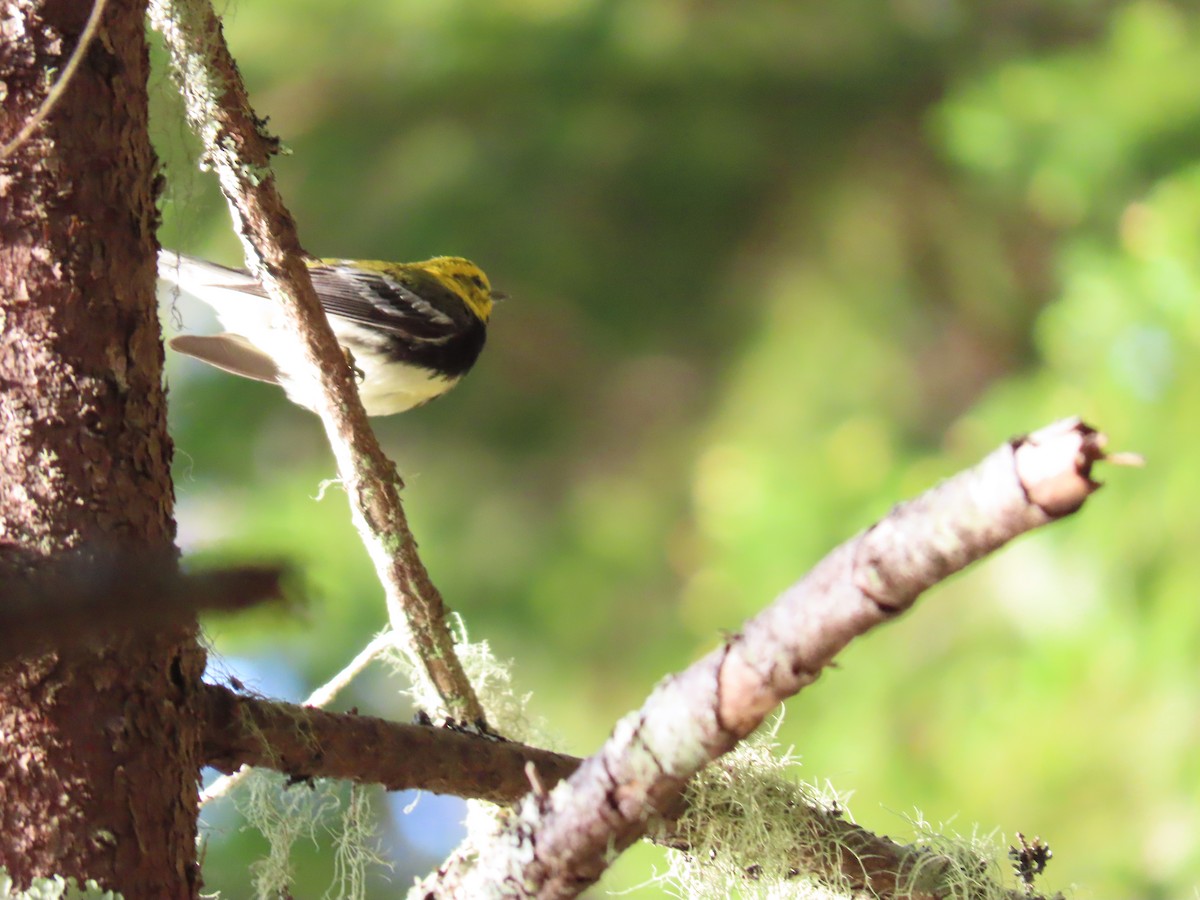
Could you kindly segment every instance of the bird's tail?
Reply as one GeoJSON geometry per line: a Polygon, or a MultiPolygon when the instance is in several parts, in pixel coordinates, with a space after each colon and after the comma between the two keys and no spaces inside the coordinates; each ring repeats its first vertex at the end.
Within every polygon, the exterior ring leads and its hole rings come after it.
{"type": "Polygon", "coordinates": [[[157,260],[157,271],[159,279],[189,289],[208,287],[246,288],[257,284],[256,280],[244,270],[227,267],[165,249],[159,252],[157,260]]]}

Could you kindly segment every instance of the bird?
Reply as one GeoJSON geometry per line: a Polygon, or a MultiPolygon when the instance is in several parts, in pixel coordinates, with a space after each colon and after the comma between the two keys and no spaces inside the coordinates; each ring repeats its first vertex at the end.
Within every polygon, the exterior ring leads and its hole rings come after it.
{"type": "MultiPolygon", "coordinates": [[[[506,296],[492,289],[486,273],[463,257],[440,256],[418,262],[398,263],[373,260],[305,259],[318,299],[336,337],[357,372],[360,397],[369,416],[386,416],[412,409],[446,393],[473,367],[483,348],[494,303],[506,296]]],[[[315,412],[319,389],[296,338],[289,332],[282,309],[250,272],[164,249],[158,256],[158,279],[212,307],[225,331],[215,335],[179,334],[168,342],[171,349],[238,376],[280,385],[293,402],[315,412]]]]}

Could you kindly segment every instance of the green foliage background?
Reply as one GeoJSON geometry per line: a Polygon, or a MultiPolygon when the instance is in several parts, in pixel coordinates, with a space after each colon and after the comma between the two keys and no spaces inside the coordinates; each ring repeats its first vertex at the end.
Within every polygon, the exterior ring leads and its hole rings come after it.
{"type": "MultiPolygon", "coordinates": [[[[1200,575],[1197,448],[1200,436],[1200,12],[1161,1],[968,4],[936,0],[810,4],[611,0],[243,0],[226,10],[227,34],[261,112],[292,151],[277,167],[306,246],[320,255],[412,259],[443,253],[472,256],[513,299],[499,308],[481,365],[448,399],[377,425],[408,481],[406,504],[432,574],[473,635],[516,661],[516,678],[566,750],[587,754],[660,677],[708,649],[846,536],[1016,433],[1077,413],[1148,458],[1144,471],[1119,470],[1079,517],[1032,536],[928,596],[909,617],[856,643],[821,681],[790,703],[780,737],[804,759],[804,777],[852,792],[856,819],[882,833],[911,836],[907,817],[1044,836],[1055,850],[1049,879],[1080,897],[1184,898],[1200,883],[1200,575]]],[[[208,623],[217,651],[293,679],[299,695],[346,663],[384,621],[379,594],[337,491],[312,499],[333,468],[317,422],[274,391],[170,360],[181,535],[188,550],[210,558],[283,555],[302,568],[309,602],[303,615],[265,611],[208,623]]],[[[153,93],[166,175],[163,244],[234,264],[240,254],[211,178],[195,173],[176,98],[164,76],[153,93]]],[[[212,816],[205,879],[232,898],[247,894],[246,863],[264,850],[227,810],[212,816]]],[[[387,895],[437,858],[409,848],[379,801],[383,841],[401,860],[387,895]]],[[[329,885],[329,854],[299,844],[296,897],[320,897],[329,885]]],[[[346,701],[378,715],[408,715],[389,685],[372,675],[346,701]]],[[[643,848],[616,868],[611,888],[644,883],[658,851],[643,848]]]]}

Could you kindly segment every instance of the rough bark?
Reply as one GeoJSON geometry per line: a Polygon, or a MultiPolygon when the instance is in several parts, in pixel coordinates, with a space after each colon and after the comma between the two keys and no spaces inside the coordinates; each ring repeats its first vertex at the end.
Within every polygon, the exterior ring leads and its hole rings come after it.
{"type": "MultiPolygon", "coordinates": [[[[146,132],[148,55],[144,39],[145,0],[112,0],[75,76],[46,120],[0,166],[0,550],[9,566],[35,567],[65,551],[86,552],[89,547],[170,548],[174,534],[170,460],[161,377],[162,353],[154,298],[156,165],[146,132]]],[[[164,633],[113,638],[97,649],[31,655],[0,668],[0,861],[20,883],[47,874],[92,878],[130,898],[196,897],[195,849],[198,724],[196,688],[204,661],[190,625],[164,633]]],[[[64,0],[10,0],[0,19],[0,79],[6,91],[0,135],[6,141],[29,119],[78,43],[92,5],[64,0]]]]}

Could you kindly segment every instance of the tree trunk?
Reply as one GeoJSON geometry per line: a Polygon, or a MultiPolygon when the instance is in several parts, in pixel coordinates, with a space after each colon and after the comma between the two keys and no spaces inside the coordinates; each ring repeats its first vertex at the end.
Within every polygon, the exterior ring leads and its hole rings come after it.
{"type": "MultiPolygon", "coordinates": [[[[161,375],[162,353],[154,295],[156,162],[146,133],[148,56],[144,36],[145,0],[109,0],[102,22],[67,89],[44,123],[0,167],[0,562],[10,571],[47,565],[61,554],[117,546],[169,552],[174,534],[170,457],[161,375]]],[[[129,898],[195,898],[199,885],[195,856],[198,725],[196,688],[204,659],[190,627],[170,634],[101,636],[91,651],[33,655],[0,669],[0,861],[20,883],[51,874],[94,879],[129,898]]],[[[34,113],[80,40],[92,5],[74,0],[7,0],[0,11],[0,140],[9,141],[34,113]]]]}

